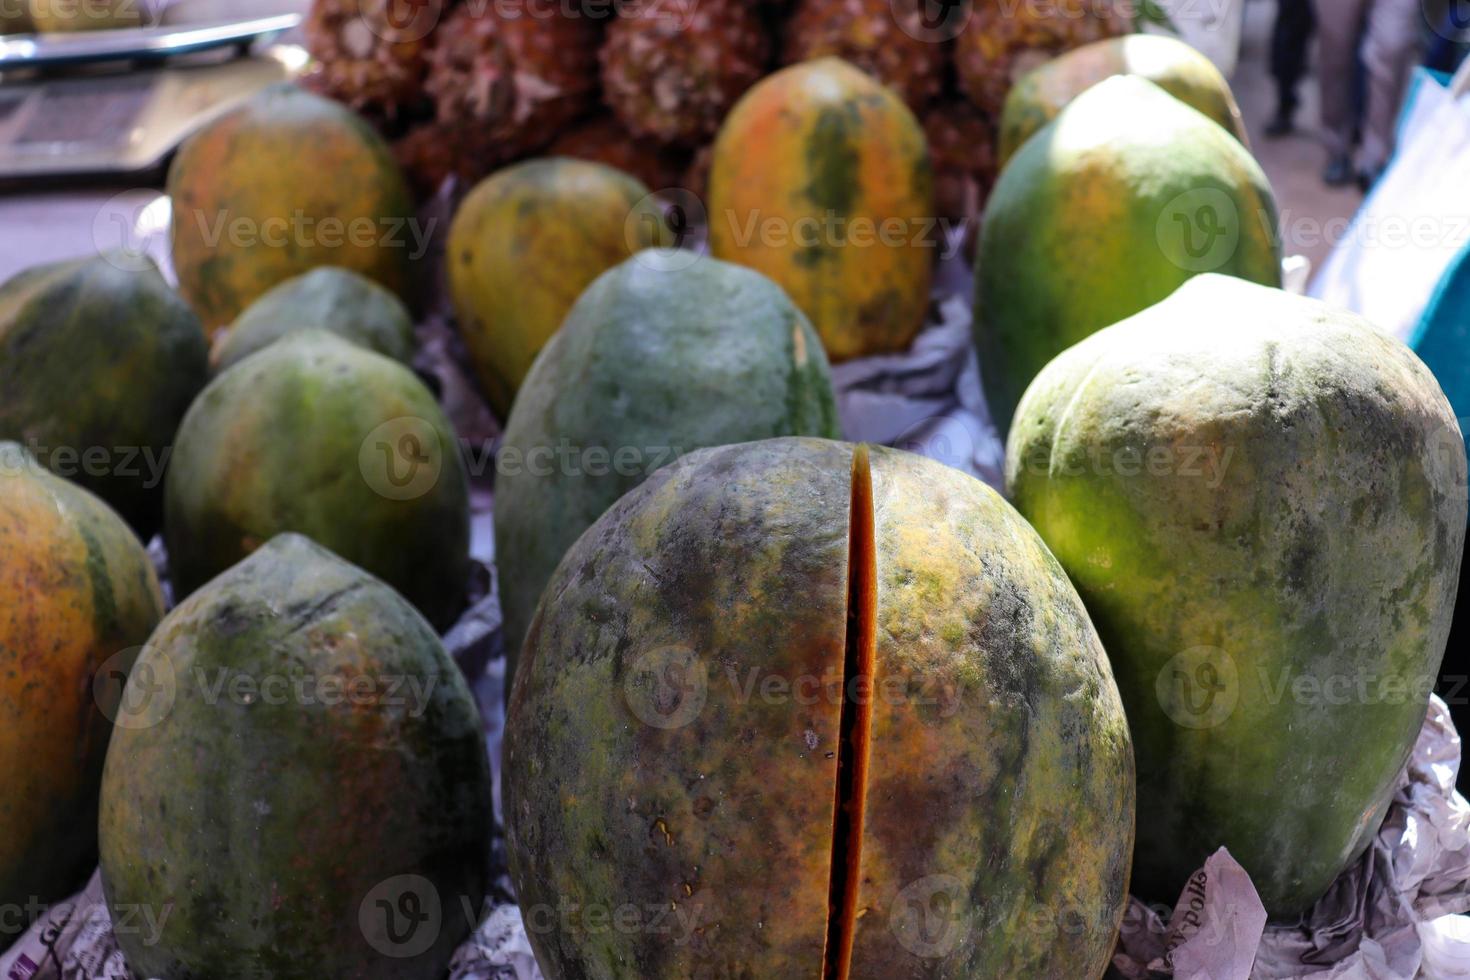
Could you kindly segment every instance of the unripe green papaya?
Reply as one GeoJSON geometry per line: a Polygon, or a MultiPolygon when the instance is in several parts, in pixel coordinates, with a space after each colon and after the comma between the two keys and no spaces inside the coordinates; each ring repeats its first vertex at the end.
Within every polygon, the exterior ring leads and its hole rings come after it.
{"type": "Polygon", "coordinates": [[[1016,505],[1047,541],[1086,601],[1116,672],[1137,749],[1140,809],[1133,892],[1145,900],[1172,901],[1213,850],[1225,845],[1249,873],[1270,914],[1288,918],[1311,906],[1375,836],[1420,728],[1450,627],[1466,527],[1466,453],[1453,411],[1432,375],[1408,348],[1356,315],[1229,277],[1202,275],[1165,301],[1076,345],[1047,366],[1022,399],[1008,445],[1007,483],[1016,505]]]}

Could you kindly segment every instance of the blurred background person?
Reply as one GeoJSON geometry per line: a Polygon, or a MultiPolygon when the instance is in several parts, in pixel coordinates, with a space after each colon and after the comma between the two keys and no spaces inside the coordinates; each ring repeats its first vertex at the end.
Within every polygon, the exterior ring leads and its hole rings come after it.
{"type": "Polygon", "coordinates": [[[1264,130],[1269,138],[1278,138],[1293,133],[1296,113],[1299,105],[1298,88],[1307,68],[1307,52],[1315,21],[1312,0],[1279,0],[1271,40],[1271,72],[1277,87],[1277,106],[1275,115],[1264,130]]]}
{"type": "Polygon", "coordinates": [[[1327,184],[1336,186],[1358,181],[1366,185],[1373,183],[1386,165],[1393,148],[1395,126],[1411,72],[1420,58],[1426,26],[1422,0],[1316,0],[1317,29],[1320,40],[1319,82],[1329,158],[1323,177],[1327,184]],[[1362,99],[1357,98],[1360,55],[1363,74],[1362,99]]]}

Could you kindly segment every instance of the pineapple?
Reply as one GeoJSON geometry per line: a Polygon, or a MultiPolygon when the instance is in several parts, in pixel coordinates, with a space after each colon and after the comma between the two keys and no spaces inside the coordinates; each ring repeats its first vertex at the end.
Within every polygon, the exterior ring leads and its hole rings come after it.
{"type": "Polygon", "coordinates": [[[922,119],[928,142],[935,179],[935,203],[939,215],[952,221],[967,221],[972,238],[985,203],[998,175],[998,128],[996,123],[962,98],[950,97],[934,105],[922,119]]]}
{"type": "Polygon", "coordinates": [[[567,130],[546,149],[548,154],[592,161],[614,167],[635,177],[653,191],[679,186],[689,155],[682,151],[637,140],[613,117],[605,114],[593,117],[567,130]]]}
{"type": "Polygon", "coordinates": [[[1127,0],[976,0],[972,15],[955,42],[955,60],[960,86],[969,99],[992,118],[998,120],[1011,85],[1027,72],[1061,53],[1094,41],[1127,33],[1131,28],[1127,0]]]}
{"type": "Polygon", "coordinates": [[[762,10],[745,0],[646,0],[624,10],[609,26],[600,61],[605,100],[629,131],[664,143],[694,148],[711,138],[738,97],[764,74],[769,62],[771,45],[762,10]]]}
{"type": "Polygon", "coordinates": [[[828,55],[845,59],[895,90],[915,112],[922,112],[940,94],[949,58],[948,46],[926,29],[919,6],[928,0],[798,0],[786,27],[782,59],[786,65],[828,55]]]}
{"type": "Polygon", "coordinates": [[[428,66],[428,52],[432,32],[443,16],[449,0],[313,0],[304,28],[307,46],[319,65],[305,80],[308,86],[378,120],[392,121],[426,111],[428,102],[423,88],[428,66]]]}
{"type": "Polygon", "coordinates": [[[558,7],[537,0],[478,2],[465,1],[436,31],[426,86],[434,104],[436,122],[450,140],[457,140],[455,172],[472,179],[547,145],[562,128],[588,111],[597,101],[596,49],[600,36],[596,20],[576,14],[557,13],[558,7]]]}

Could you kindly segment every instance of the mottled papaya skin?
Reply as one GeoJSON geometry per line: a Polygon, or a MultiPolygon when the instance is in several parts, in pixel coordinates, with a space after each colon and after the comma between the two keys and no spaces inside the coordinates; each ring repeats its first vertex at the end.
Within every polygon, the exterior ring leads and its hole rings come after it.
{"type": "Polygon", "coordinates": [[[714,144],[708,203],[711,252],[717,257],[752,267],[777,281],[812,321],[833,361],[905,349],[923,324],[928,307],[933,264],[944,241],[935,217],[932,169],[923,128],[897,95],[848,63],[826,57],[778,71],[752,88],[730,112],[714,144]]]}
{"type": "MultiPolygon", "coordinates": [[[[549,978],[820,977],[837,855],[833,840],[849,608],[853,446],[817,440],[780,439],[700,451],[661,471],[616,504],[569,552],[549,587],[528,637],[507,716],[505,800],[512,874],[540,965],[549,978]]],[[[1033,532],[992,492],[960,473],[898,452],[873,451],[877,648],[871,683],[870,749],[852,977],[1100,977],[1121,912],[1133,821],[1132,754],[1115,686],[1082,604],[1033,532]]]]}
{"type": "Polygon", "coordinates": [[[282,535],[184,602],[167,617],[140,656],[127,694],[143,706],[142,680],[172,693],[171,709],[158,711],[157,724],[120,728],[107,755],[99,826],[104,890],[116,921],[141,921],[136,909],[151,909],[162,931],[118,930],[118,940],[135,974],[160,978],[426,978],[443,976],[453,950],[472,928],[488,887],[492,806],[488,763],[472,694],[427,622],[388,586],[298,535],[282,535]],[[420,925],[438,933],[422,952],[410,947],[413,937],[383,951],[368,938],[377,886],[404,874],[422,876],[437,894],[441,915],[420,925]]]}
{"type": "Polygon", "coordinates": [[[166,188],[172,200],[171,251],[181,290],[211,334],[233,321],[248,305],[278,283],[323,265],[339,266],[365,275],[412,303],[414,256],[423,248],[409,191],[386,143],[368,123],[338,103],[286,84],[269,88],[210,123],[183,143],[170,168],[166,188]]]}
{"type": "MultiPolygon", "coordinates": [[[[116,703],[100,699],[93,682],[98,670],[125,672],[163,614],[163,601],[154,570],[141,544],[116,513],[86,490],[51,475],[15,443],[0,443],[0,596],[0,718],[0,786],[0,905],[10,911],[0,923],[0,949],[9,944],[26,924],[19,912],[67,897],[86,879],[96,858],[97,795],[116,703]]],[[[121,685],[104,683],[97,689],[103,697],[116,697],[121,685]]]]}
{"type": "Polygon", "coordinates": [[[212,372],[216,374],[291,333],[312,328],[323,329],[406,364],[411,364],[416,346],[412,315],[396,295],[369,279],[347,269],[324,266],[278,284],[252,303],[228,329],[217,334],[210,354],[212,372]]]}
{"type": "Polygon", "coordinates": [[[772,281],[745,268],[706,258],[685,269],[686,252],[646,251],[601,276],[585,293],[530,372],[509,421],[498,461],[495,506],[497,561],[511,671],[543,588],[568,548],[604,511],[654,470],[695,449],[787,435],[838,436],[839,426],[827,361],[811,324],[772,281]]]}
{"type": "Polygon", "coordinates": [[[1267,178],[1245,147],[1214,122],[1143,78],[1119,75],[1085,91],[1022,147],[1003,172],[986,206],[977,254],[975,336],[991,416],[1004,433],[1025,387],[1053,357],[1090,334],[1165,299],[1192,276],[1207,272],[1232,275],[1265,285],[1280,286],[1281,247],[1276,206],[1267,178]]]}
{"type": "Polygon", "coordinates": [[[1247,868],[1270,914],[1289,918],[1313,903],[1375,835],[1421,723],[1449,629],[1465,532],[1465,457],[1454,415],[1429,371],[1408,349],[1355,315],[1226,277],[1206,276],[1189,283],[1167,301],[1088,339],[1055,360],[1034,383],[1020,407],[1008,448],[1008,486],[1016,504],[1056,553],[1088,605],[1113,663],[1137,747],[1141,807],[1133,892],[1146,900],[1174,901],[1191,872],[1222,844],[1247,868]]]}
{"type": "Polygon", "coordinates": [[[146,258],[119,253],[34,267],[0,286],[0,438],[21,441],[42,463],[105,499],[146,540],[157,529],[161,515],[163,477],[175,431],[188,407],[207,381],[207,345],[197,318],[146,258]]]}
{"type": "Polygon", "coordinates": [[[533,623],[509,707],[503,783],[508,850],[517,894],[538,961],[550,980],[581,978],[819,977],[826,923],[847,583],[850,446],[811,440],[780,440],[701,451],[657,472],[588,531],[561,564],[533,623]],[[625,906],[638,910],[638,929],[598,929],[598,920],[625,906]],[[761,697],[761,684],[781,682],[809,691],[805,699],[761,697]]]}
{"type": "Polygon", "coordinates": [[[893,450],[872,449],[877,575],[877,645],[858,926],[851,973],[854,978],[913,977],[1078,979],[1102,977],[1110,958],[1123,912],[1134,837],[1134,764],[1127,719],[1102,645],[1076,592],[1040,538],[1000,496],[978,480],[935,461],[893,450]]]}
{"type": "Polygon", "coordinates": [[[213,380],[192,406],[181,425],[166,485],[166,538],[175,586],[186,596],[278,534],[289,531],[303,534],[394,586],[440,628],[447,627],[461,608],[468,575],[468,478],[456,436],[429,389],[404,365],[324,331],[308,330],[292,334],[235,365],[213,380]]]}
{"type": "Polygon", "coordinates": [[[472,357],[480,385],[500,418],[504,419],[537,354],[560,326],[578,297],[596,277],[643,248],[673,244],[672,234],[648,188],[630,175],[600,164],[561,157],[526,161],[495,173],[475,187],[458,209],[449,232],[447,276],[459,328],[472,357]]]}
{"type": "Polygon", "coordinates": [[[1242,114],[1226,79],[1209,59],[1187,43],[1173,37],[1149,34],[1137,34],[1097,41],[1069,51],[1024,75],[1010,90],[1000,122],[999,162],[1003,166],[1027,140],[1057,116],[1073,99],[1100,82],[1117,75],[1132,75],[1147,79],[1181,101],[1203,113],[1249,148],[1249,138],[1242,114]]]}

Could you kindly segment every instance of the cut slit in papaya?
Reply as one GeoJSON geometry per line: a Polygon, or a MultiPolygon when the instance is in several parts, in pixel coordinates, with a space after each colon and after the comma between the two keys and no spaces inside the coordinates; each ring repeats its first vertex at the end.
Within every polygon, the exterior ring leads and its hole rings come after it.
{"type": "Polygon", "coordinates": [[[845,650],[842,678],[842,700],[839,725],[839,750],[834,804],[828,911],[828,926],[823,965],[823,980],[848,980],[858,916],[864,811],[870,746],[869,739],[873,702],[873,671],[876,648],[876,566],[872,483],[868,448],[860,444],[853,454],[845,650]]]}

